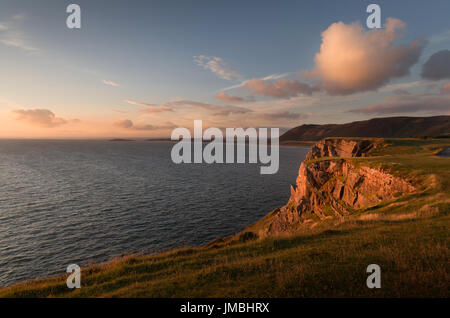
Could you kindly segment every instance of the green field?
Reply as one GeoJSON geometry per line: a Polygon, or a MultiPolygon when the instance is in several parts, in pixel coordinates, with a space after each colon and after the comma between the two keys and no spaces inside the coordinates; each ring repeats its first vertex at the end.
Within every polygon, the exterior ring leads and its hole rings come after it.
{"type": "Polygon", "coordinates": [[[415,193],[354,212],[343,219],[330,218],[310,225],[299,226],[296,232],[288,236],[259,239],[250,233],[252,226],[243,234],[213,242],[201,248],[185,248],[155,255],[132,255],[105,263],[82,268],[82,289],[69,290],[66,285],[66,275],[28,282],[0,289],[0,297],[450,297],[449,286],[450,158],[436,156],[443,149],[450,146],[450,140],[391,139],[386,141],[386,146],[375,149],[369,157],[348,159],[358,165],[366,165],[383,169],[413,182],[419,190],[415,193]],[[374,263],[381,266],[381,289],[367,289],[366,284],[366,266],[374,263]]]}

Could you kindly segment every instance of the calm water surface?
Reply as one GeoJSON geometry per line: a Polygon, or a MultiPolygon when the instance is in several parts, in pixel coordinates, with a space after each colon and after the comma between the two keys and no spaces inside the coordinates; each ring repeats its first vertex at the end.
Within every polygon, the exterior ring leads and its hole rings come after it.
{"type": "Polygon", "coordinates": [[[280,169],[276,175],[259,175],[259,164],[177,165],[171,162],[170,153],[173,143],[140,141],[126,142],[94,141],[23,141],[0,140],[0,286],[35,278],[64,273],[67,265],[74,263],[82,265],[92,262],[101,262],[125,253],[142,252],[150,253],[174,247],[201,245],[217,237],[236,233],[257,220],[271,210],[286,203],[290,193],[289,186],[295,182],[299,166],[309,148],[280,147],[280,169]]]}

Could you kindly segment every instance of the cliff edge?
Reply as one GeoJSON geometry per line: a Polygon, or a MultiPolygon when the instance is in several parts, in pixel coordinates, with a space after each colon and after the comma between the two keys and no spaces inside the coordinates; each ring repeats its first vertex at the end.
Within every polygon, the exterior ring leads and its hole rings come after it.
{"type": "Polygon", "coordinates": [[[383,139],[325,139],[315,144],[307,155],[305,161],[301,163],[295,186],[291,186],[291,195],[286,205],[271,212],[270,217],[263,219],[265,224],[258,231],[258,237],[273,235],[287,232],[298,225],[334,217],[340,218],[353,212],[378,204],[383,201],[393,199],[414,191],[416,187],[409,181],[391,174],[381,168],[366,166],[363,160],[356,161],[352,158],[359,158],[368,157],[374,149],[385,146],[383,139]]]}

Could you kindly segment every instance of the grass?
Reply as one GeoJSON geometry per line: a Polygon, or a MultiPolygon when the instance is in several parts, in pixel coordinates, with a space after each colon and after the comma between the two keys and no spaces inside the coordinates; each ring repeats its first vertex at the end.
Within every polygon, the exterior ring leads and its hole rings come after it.
{"type": "Polygon", "coordinates": [[[388,146],[375,149],[371,157],[350,159],[356,164],[382,168],[410,180],[419,186],[419,192],[357,211],[342,219],[331,218],[321,221],[312,218],[310,223],[298,227],[295,233],[286,236],[258,239],[251,230],[271,218],[271,213],[239,236],[217,240],[201,248],[185,248],[155,255],[132,255],[105,263],[82,268],[82,289],[70,290],[65,285],[66,275],[27,282],[0,289],[0,297],[449,297],[449,276],[450,172],[450,159],[436,156],[437,152],[450,145],[448,140],[412,140],[387,140],[388,146]],[[373,290],[366,287],[366,267],[374,263],[380,265],[382,270],[381,281],[382,288],[373,290]]]}

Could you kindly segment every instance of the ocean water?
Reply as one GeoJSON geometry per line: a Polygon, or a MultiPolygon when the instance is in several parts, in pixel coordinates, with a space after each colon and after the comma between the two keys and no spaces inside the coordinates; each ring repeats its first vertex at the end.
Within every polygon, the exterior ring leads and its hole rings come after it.
{"type": "Polygon", "coordinates": [[[91,263],[102,262],[117,256],[134,252],[151,253],[175,247],[201,245],[217,237],[237,233],[275,208],[285,204],[290,194],[290,184],[294,184],[299,167],[309,148],[280,147],[280,168],[278,173],[273,175],[259,175],[259,164],[173,164],[170,154],[173,144],[169,142],[132,141],[128,142],[94,141],[56,141],[0,140],[0,287],[26,280],[64,273],[69,264],[75,263],[81,266],[91,263]]]}

